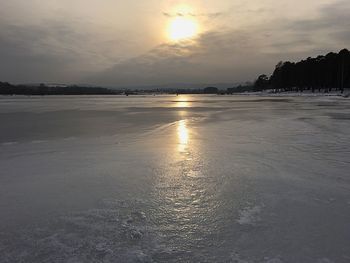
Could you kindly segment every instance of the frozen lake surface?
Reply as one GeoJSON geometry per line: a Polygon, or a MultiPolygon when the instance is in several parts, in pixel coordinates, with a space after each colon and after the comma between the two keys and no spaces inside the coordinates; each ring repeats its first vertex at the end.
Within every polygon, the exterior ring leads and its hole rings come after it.
{"type": "Polygon", "coordinates": [[[277,263],[286,262],[350,262],[350,100],[339,97],[174,96],[136,97],[68,97],[0,97],[0,262],[236,262],[240,263],[255,262],[277,263]]]}

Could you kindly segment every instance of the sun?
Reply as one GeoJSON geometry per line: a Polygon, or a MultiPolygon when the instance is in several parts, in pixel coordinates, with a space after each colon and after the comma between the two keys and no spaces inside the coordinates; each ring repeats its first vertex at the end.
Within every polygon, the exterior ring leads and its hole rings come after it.
{"type": "Polygon", "coordinates": [[[198,34],[198,25],[196,21],[190,18],[182,17],[175,17],[170,23],[168,29],[168,35],[170,40],[175,41],[192,38],[198,34]]]}

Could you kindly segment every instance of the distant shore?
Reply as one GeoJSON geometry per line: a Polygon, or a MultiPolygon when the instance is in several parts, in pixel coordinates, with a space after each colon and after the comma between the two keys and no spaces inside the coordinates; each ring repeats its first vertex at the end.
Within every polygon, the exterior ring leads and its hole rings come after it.
{"type": "Polygon", "coordinates": [[[346,88],[342,90],[336,89],[330,89],[319,88],[299,90],[294,89],[290,90],[281,88],[279,89],[275,89],[255,90],[254,86],[240,86],[232,88],[222,89],[214,87],[206,87],[202,89],[193,89],[189,88],[179,89],[171,89],[167,88],[161,89],[116,89],[101,87],[77,86],[78,85],[64,86],[55,86],[42,84],[38,85],[15,85],[5,82],[0,82],[0,95],[7,96],[19,95],[28,96],[41,96],[64,95],[112,95],[110,96],[121,95],[129,96],[136,95],[160,95],[164,94],[183,95],[187,94],[190,95],[199,94],[206,95],[254,95],[277,96],[339,96],[348,97],[350,93],[350,88],[346,88]]]}

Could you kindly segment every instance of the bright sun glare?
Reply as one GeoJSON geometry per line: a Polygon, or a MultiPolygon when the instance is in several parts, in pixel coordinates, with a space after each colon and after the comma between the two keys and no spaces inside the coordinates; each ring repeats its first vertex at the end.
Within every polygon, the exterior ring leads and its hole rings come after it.
{"type": "Polygon", "coordinates": [[[168,29],[169,37],[171,40],[176,41],[180,40],[194,37],[198,32],[198,26],[196,22],[192,19],[187,18],[183,17],[176,17],[171,21],[168,29]]]}

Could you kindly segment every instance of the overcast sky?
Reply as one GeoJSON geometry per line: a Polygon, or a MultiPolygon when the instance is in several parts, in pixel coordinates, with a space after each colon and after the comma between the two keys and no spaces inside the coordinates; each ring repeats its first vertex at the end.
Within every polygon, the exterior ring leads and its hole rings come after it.
{"type": "Polygon", "coordinates": [[[232,83],[253,80],[261,73],[270,74],[279,60],[298,60],[302,58],[350,47],[350,0],[191,0],[187,1],[163,0],[0,0],[0,81],[7,81],[17,83],[49,82],[54,83],[86,83],[117,86],[180,83],[232,83]],[[176,18],[193,20],[198,29],[194,35],[187,39],[175,40],[169,38],[169,26],[176,18]]]}

